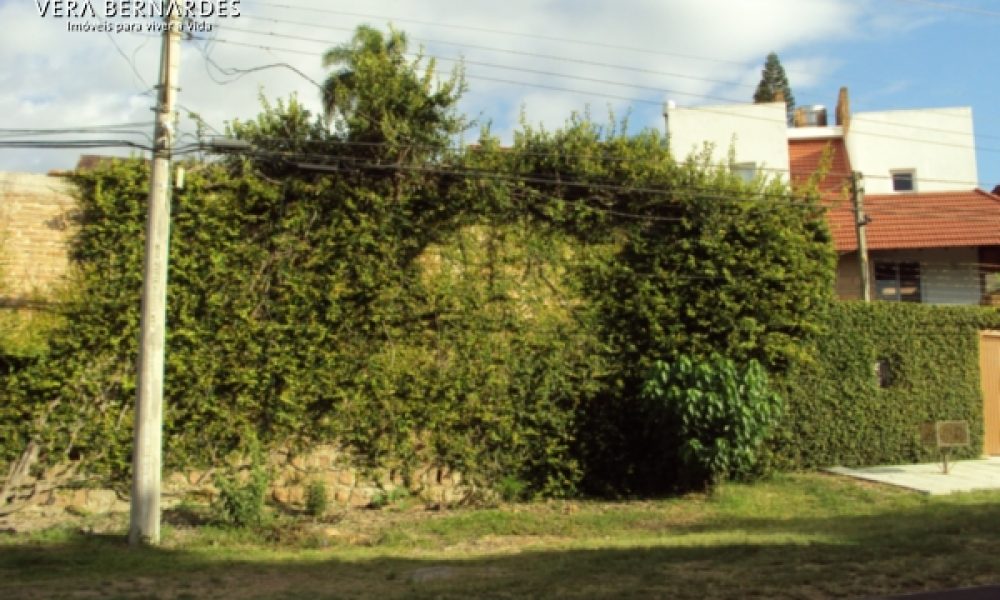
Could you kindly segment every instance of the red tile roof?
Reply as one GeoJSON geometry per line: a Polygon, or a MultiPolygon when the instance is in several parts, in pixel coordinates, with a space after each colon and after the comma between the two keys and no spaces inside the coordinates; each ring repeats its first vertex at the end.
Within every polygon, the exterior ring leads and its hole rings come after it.
{"type": "MultiPolygon", "coordinates": [[[[871,220],[866,228],[868,248],[874,250],[983,246],[1000,245],[1000,196],[977,189],[968,191],[911,193],[900,193],[885,195],[866,195],[864,199],[865,213],[871,220]]],[[[829,211],[828,217],[837,252],[851,252],[857,249],[853,210],[850,200],[837,202],[829,211]]]]}
{"type": "MultiPolygon", "coordinates": [[[[868,249],[875,250],[985,246],[1000,245],[1000,196],[976,189],[967,191],[865,195],[865,214],[871,219],[866,229],[868,249]]],[[[829,169],[818,185],[824,201],[828,208],[828,218],[836,250],[840,252],[856,252],[857,245],[852,204],[847,190],[851,169],[849,158],[842,137],[823,139],[789,139],[790,176],[793,184],[801,185],[818,170],[825,155],[829,155],[829,169]]]]}
{"type": "Polygon", "coordinates": [[[824,156],[829,155],[830,162],[826,174],[819,183],[819,189],[825,198],[833,200],[842,198],[846,187],[849,183],[851,168],[849,159],[842,137],[822,139],[789,139],[789,155],[791,180],[794,185],[802,185],[815,173],[820,169],[824,156]]]}

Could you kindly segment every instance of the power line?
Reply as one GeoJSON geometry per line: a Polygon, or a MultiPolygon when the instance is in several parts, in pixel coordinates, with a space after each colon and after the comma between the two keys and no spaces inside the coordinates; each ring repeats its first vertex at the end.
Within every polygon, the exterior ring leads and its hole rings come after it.
{"type": "MultiPolygon", "coordinates": [[[[626,157],[603,154],[599,155],[557,151],[537,151],[521,150],[518,155],[535,157],[596,159],[613,163],[652,164],[659,160],[645,157],[626,157]]],[[[391,148],[399,146],[390,142],[339,140],[300,140],[287,137],[269,136],[255,137],[256,142],[292,142],[296,144],[321,146],[328,145],[351,147],[391,148]]],[[[798,171],[787,168],[759,166],[754,169],[764,173],[780,174],[807,179],[815,174],[815,172],[798,171]]],[[[975,187],[979,182],[971,180],[965,180],[921,177],[918,181],[928,183],[947,183],[975,187]]],[[[850,171],[826,171],[823,180],[842,178],[846,180],[853,173],[850,171]]],[[[729,169],[732,165],[728,163],[706,162],[698,164],[710,168],[729,169]]],[[[417,143],[407,145],[415,149],[439,150],[438,146],[417,143]]],[[[865,179],[892,180],[892,175],[865,174],[865,179]]],[[[476,145],[452,148],[455,152],[475,151],[476,145]]]]}
{"type": "MultiPolygon", "coordinates": [[[[651,105],[662,105],[662,101],[616,95],[538,83],[505,79],[473,74],[466,72],[463,77],[473,79],[559,91],[563,91],[651,105]]],[[[914,142],[986,152],[993,152],[1000,153],[1000,148],[995,148],[953,143],[880,133],[859,131],[853,133],[860,135],[914,142]]],[[[270,52],[275,51],[320,57],[322,53],[298,49],[268,46],[219,38],[214,38],[214,42],[259,49],[270,52]]],[[[728,111],[718,107],[702,107],[686,107],[681,110],[694,110],[706,113],[711,113],[770,122],[773,120],[766,117],[728,111]]],[[[693,96],[717,99],[710,96],[695,94],[687,94],[693,96]]]]}
{"type": "MultiPolygon", "coordinates": [[[[855,116],[851,114],[851,123],[858,122],[869,123],[894,127],[912,128],[914,126],[901,123],[896,123],[889,121],[855,116]]],[[[967,130],[959,130],[924,126],[920,126],[920,131],[929,131],[939,133],[945,133],[957,135],[969,135],[974,132],[967,130]]],[[[1000,135],[979,133],[974,135],[977,138],[1000,139],[1000,135]]],[[[954,115],[944,112],[939,112],[940,115],[945,115],[965,119],[965,115],[954,115]]],[[[885,112],[883,111],[872,111],[875,112],[885,112]]],[[[859,113],[863,115],[869,113],[859,113]]]]}
{"type": "Polygon", "coordinates": [[[87,148],[120,147],[128,147],[151,151],[151,147],[128,140],[117,139],[119,140],[61,140],[57,141],[17,140],[0,140],[0,148],[23,148],[46,149],[64,149],[87,148]]]}
{"type": "MultiPolygon", "coordinates": [[[[648,86],[640,84],[567,74],[563,73],[466,59],[461,57],[457,58],[409,52],[407,56],[418,57],[427,57],[435,60],[448,62],[528,73],[550,77],[557,77],[593,83],[638,89],[662,93],[689,96],[729,102],[739,102],[730,98],[648,86]]],[[[328,40],[271,32],[264,32],[225,26],[226,30],[300,41],[329,44],[328,40]]],[[[703,78],[693,78],[727,85],[729,83],[719,80],[711,80],[703,78]]]]}
{"type": "Polygon", "coordinates": [[[655,50],[645,48],[619,45],[606,43],[593,40],[586,40],[530,33],[519,31],[512,31],[466,25],[460,25],[445,23],[438,21],[428,21],[413,19],[309,7],[305,7],[261,0],[255,3],[256,5],[295,10],[354,17],[365,19],[375,19],[386,22],[392,22],[411,23],[433,27],[463,30],[526,38],[619,50],[648,54],[681,58],[703,61],[738,65],[742,67],[746,66],[745,62],[728,59],[714,58],[655,50]]]}
{"type": "MultiPolygon", "coordinates": [[[[596,191],[666,195],[689,193],[699,194],[699,198],[743,202],[755,199],[771,201],[775,209],[785,206],[807,206],[835,210],[840,203],[830,204],[828,199],[818,203],[797,201],[793,193],[783,194],[752,193],[752,198],[718,194],[716,189],[691,186],[680,186],[668,188],[656,188],[512,173],[488,170],[414,165],[380,164],[366,162],[353,156],[324,154],[268,151],[255,151],[245,154],[250,157],[280,159],[301,169],[331,172],[356,172],[361,169],[411,171],[456,176],[471,179],[489,180],[583,188],[596,191]],[[343,160],[348,164],[310,163],[306,160],[343,160]]],[[[989,215],[975,209],[962,209],[919,206],[886,205],[882,203],[869,206],[868,214],[874,218],[896,216],[929,221],[928,226],[933,226],[935,221],[971,223],[986,223],[1000,227],[1000,201],[997,201],[997,215],[989,215]]],[[[111,140],[82,140],[77,142],[24,142],[0,143],[0,147],[23,143],[33,147],[103,147],[117,145],[145,148],[130,142],[111,140]]],[[[614,208],[585,206],[611,214],[622,213],[618,216],[668,221],[676,219],[659,215],[643,215],[618,211],[614,208]]],[[[185,152],[185,148],[178,148],[177,155],[185,152]]],[[[909,199],[901,195],[900,202],[909,199]]],[[[201,148],[193,144],[190,149],[201,148]]]]}
{"type": "MultiPolygon", "coordinates": [[[[617,71],[624,71],[680,78],[751,89],[757,87],[753,85],[686,74],[604,62],[573,57],[563,56],[476,44],[472,44],[420,37],[413,37],[414,40],[430,44],[445,45],[527,57],[613,69],[617,71]]],[[[246,15],[247,19],[265,21],[280,24],[285,24],[349,32],[353,32],[356,28],[332,26],[321,24],[246,15]]],[[[250,30],[238,30],[256,34],[280,35],[272,32],[262,32],[250,30]]],[[[299,38],[305,41],[315,41],[329,44],[330,40],[299,38]]],[[[225,25],[228,30],[237,30],[225,25]]]]}
{"type": "MultiPolygon", "coordinates": [[[[115,39],[113,34],[106,28],[104,32],[120,56],[124,59],[131,69],[133,77],[141,83],[145,90],[140,90],[140,95],[149,95],[154,88],[148,83],[138,69],[135,63],[135,56],[139,50],[144,46],[146,42],[144,42],[136,49],[131,58],[126,54],[115,39]]],[[[106,22],[102,17],[101,21],[106,22]]]]}
{"type": "MultiPolygon", "coordinates": [[[[740,99],[654,87],[636,83],[616,81],[599,78],[585,77],[550,71],[472,60],[462,57],[449,57],[432,54],[415,53],[411,52],[408,56],[432,58],[436,60],[492,68],[516,71],[552,77],[558,77],[608,85],[648,90],[666,94],[674,94],[741,104],[740,99]]],[[[512,51],[516,54],[526,54],[533,57],[552,58],[608,67],[624,70],[631,70],[665,76],[686,78],[728,86],[738,86],[742,84],[730,81],[643,69],[636,69],[612,64],[561,58],[540,54],[512,51]]],[[[226,25],[220,26],[228,31],[329,45],[330,40],[283,33],[239,28],[226,25]]],[[[857,117],[855,121],[874,123],[898,127],[912,127],[907,125],[869,118],[857,117]]],[[[921,127],[921,131],[930,131],[948,133],[959,135],[967,134],[968,131],[929,127],[921,127]]],[[[1000,135],[978,134],[980,138],[1000,139],[1000,135]]],[[[642,99],[630,99],[639,102],[650,102],[642,99]]],[[[260,19],[282,23],[277,19],[260,19]]],[[[349,28],[334,28],[340,30],[349,30],[349,28]]],[[[522,85],[533,85],[523,81],[522,85]]],[[[312,25],[316,27],[325,27],[320,25],[312,25]]]]}

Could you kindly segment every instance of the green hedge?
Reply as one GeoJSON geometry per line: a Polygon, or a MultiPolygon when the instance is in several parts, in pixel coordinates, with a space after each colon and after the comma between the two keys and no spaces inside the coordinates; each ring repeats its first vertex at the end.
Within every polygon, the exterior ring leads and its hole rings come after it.
{"type": "MultiPolygon", "coordinates": [[[[583,490],[616,493],[670,487],[673,481],[655,468],[671,460],[658,450],[663,432],[638,428],[638,391],[649,363],[684,353],[699,356],[723,347],[738,361],[754,358],[771,367],[796,359],[799,340],[811,334],[832,287],[832,248],[815,198],[793,196],[777,182],[744,183],[724,170],[673,162],[658,133],[607,136],[589,122],[574,122],[560,132],[524,131],[510,150],[489,137],[440,174],[416,171],[386,176],[381,169],[264,175],[285,165],[270,159],[190,166],[184,189],[173,194],[164,427],[165,467],[213,465],[254,438],[265,445],[337,440],[354,450],[362,466],[391,469],[404,476],[423,463],[449,466],[484,488],[515,478],[531,493],[558,495],[583,490]],[[507,175],[508,179],[468,176],[479,171],[507,175]]],[[[62,307],[66,325],[53,333],[43,358],[9,377],[0,392],[0,462],[14,458],[28,438],[41,442],[50,461],[64,455],[84,457],[92,473],[122,482],[129,476],[147,169],[140,161],[119,161],[79,175],[81,227],[72,250],[81,275],[78,293],[62,307]]],[[[263,115],[253,128],[275,121],[300,130],[309,116],[280,107],[263,115]]],[[[313,141],[333,155],[354,148],[323,137],[313,141]]]]}
{"type": "Polygon", "coordinates": [[[816,338],[813,358],[795,365],[777,381],[787,402],[786,419],[774,442],[776,467],[787,469],[840,465],[853,466],[916,462],[936,459],[936,454],[920,445],[918,427],[924,421],[962,419],[970,421],[971,447],[956,453],[966,458],[980,455],[982,448],[983,426],[978,344],[979,330],[1000,327],[1000,312],[982,307],[952,307],[909,304],[844,302],[831,307],[828,332],[816,338]],[[879,360],[888,368],[891,381],[883,388],[874,368],[879,360]]]}

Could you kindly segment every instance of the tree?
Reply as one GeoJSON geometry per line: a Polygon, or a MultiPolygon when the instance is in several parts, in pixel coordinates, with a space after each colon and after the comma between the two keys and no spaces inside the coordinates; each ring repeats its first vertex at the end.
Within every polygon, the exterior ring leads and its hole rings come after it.
{"type": "MultiPolygon", "coordinates": [[[[327,77],[321,89],[327,118],[335,124],[338,134],[346,141],[384,149],[394,160],[404,157],[419,159],[446,147],[450,137],[464,129],[464,120],[455,112],[455,106],[465,88],[461,67],[445,80],[435,83],[435,62],[431,59],[421,73],[422,55],[411,62],[407,59],[407,38],[405,33],[390,28],[387,34],[369,26],[359,26],[349,43],[329,49],[323,56],[323,67],[340,67],[327,77]]],[[[371,154],[380,155],[376,149],[371,154]]]]}
{"type": "Polygon", "coordinates": [[[761,78],[753,97],[755,103],[773,102],[778,100],[779,91],[786,103],[788,123],[792,123],[795,101],[784,69],[776,53],[772,52],[767,55],[761,78]]]}

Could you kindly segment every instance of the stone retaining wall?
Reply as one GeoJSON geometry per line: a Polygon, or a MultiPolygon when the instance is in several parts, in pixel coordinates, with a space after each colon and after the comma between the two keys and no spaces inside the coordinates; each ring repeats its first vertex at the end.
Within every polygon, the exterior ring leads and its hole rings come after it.
{"type": "MultiPolygon", "coordinates": [[[[332,445],[320,445],[305,453],[294,453],[286,449],[272,452],[267,460],[271,476],[269,500],[292,510],[305,509],[306,490],[316,481],[326,487],[329,506],[335,510],[355,509],[377,504],[401,489],[429,505],[446,506],[461,502],[468,492],[459,473],[442,468],[429,467],[417,470],[407,486],[400,476],[385,473],[372,477],[349,465],[347,453],[332,445]]],[[[44,493],[27,512],[52,516],[67,512],[78,514],[98,514],[125,511],[129,508],[127,496],[110,489],[94,488],[64,489],[44,493]]],[[[162,490],[162,508],[171,508],[185,501],[207,502],[216,496],[212,470],[188,470],[164,475],[162,490]]]]}

